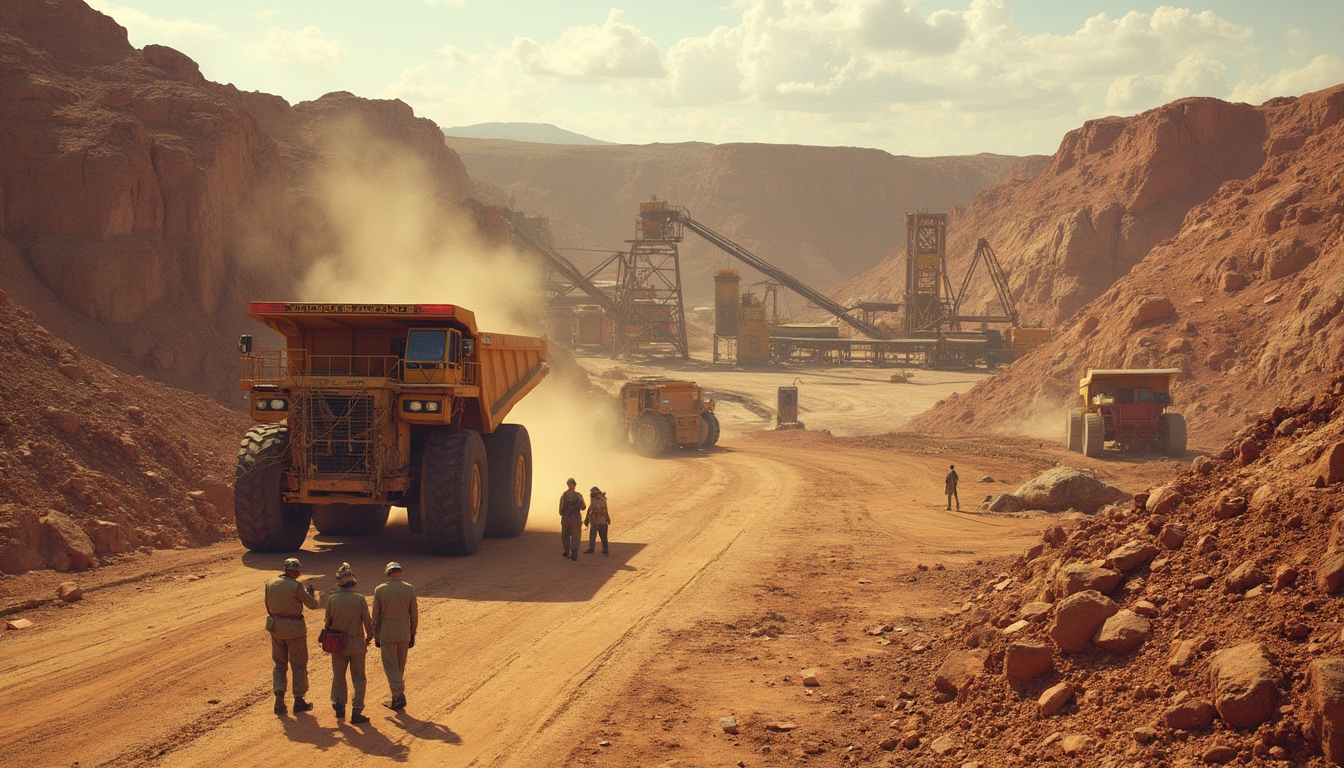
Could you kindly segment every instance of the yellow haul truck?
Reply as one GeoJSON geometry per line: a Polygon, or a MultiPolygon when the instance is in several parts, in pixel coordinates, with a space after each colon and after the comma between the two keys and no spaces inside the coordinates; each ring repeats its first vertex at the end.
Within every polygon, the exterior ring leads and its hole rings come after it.
{"type": "Polygon", "coordinates": [[[662,454],[670,446],[697,448],[710,448],[716,444],[720,435],[720,426],[714,411],[715,401],[703,399],[701,389],[695,382],[655,377],[631,379],[621,389],[620,398],[630,441],[638,453],[647,456],[662,454]]]}
{"type": "Polygon", "coordinates": [[[284,337],[285,349],[253,351],[251,336],[241,336],[242,370],[239,387],[249,395],[251,415],[259,422],[242,440],[235,472],[235,518],[241,543],[252,551],[291,551],[301,547],[311,523],[324,535],[369,535],[384,528],[391,504],[406,506],[411,530],[424,534],[431,552],[461,556],[477,551],[483,536],[516,537],[525,527],[530,505],[532,466],[530,439],[524,426],[502,423],[509,410],[547,375],[545,339],[478,331],[473,312],[450,304],[400,304],[251,303],[248,314],[284,337]]]}
{"type": "Polygon", "coordinates": [[[1066,444],[1069,450],[1080,452],[1089,457],[1102,457],[1106,442],[1118,443],[1122,450],[1156,449],[1172,457],[1183,457],[1188,447],[1185,417],[1172,409],[1172,380],[1183,372],[1179,369],[1090,369],[1079,383],[1079,396],[1082,407],[1071,409],[1067,418],[1066,444]]]}

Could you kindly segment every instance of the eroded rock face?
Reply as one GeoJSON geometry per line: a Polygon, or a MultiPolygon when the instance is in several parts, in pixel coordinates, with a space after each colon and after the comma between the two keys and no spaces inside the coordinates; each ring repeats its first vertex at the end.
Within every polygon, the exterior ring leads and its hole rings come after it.
{"type": "Polygon", "coordinates": [[[1057,467],[1042,474],[1019,487],[1013,494],[1022,502],[1024,508],[1060,512],[1070,509],[1091,513],[1106,505],[1130,498],[1128,494],[1116,487],[1100,481],[1094,472],[1079,470],[1069,467],[1057,467]]]}
{"type": "Polygon", "coordinates": [[[1328,763],[1337,764],[1344,763],[1344,658],[1325,658],[1312,661],[1308,667],[1306,679],[1306,695],[1305,729],[1307,737],[1318,744],[1328,763]]]}

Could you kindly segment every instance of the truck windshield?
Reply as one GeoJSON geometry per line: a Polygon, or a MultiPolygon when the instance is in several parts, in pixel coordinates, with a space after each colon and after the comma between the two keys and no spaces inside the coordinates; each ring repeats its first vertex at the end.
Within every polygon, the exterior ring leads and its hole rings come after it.
{"type": "Polygon", "coordinates": [[[433,362],[442,362],[445,358],[445,353],[447,334],[447,330],[410,330],[406,353],[406,360],[410,361],[433,362]]]}

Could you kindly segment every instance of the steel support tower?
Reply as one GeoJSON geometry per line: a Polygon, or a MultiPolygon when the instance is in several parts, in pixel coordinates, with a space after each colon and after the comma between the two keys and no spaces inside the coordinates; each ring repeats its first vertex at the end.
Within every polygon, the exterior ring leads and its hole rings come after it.
{"type": "Polygon", "coordinates": [[[689,357],[679,259],[679,243],[683,238],[683,228],[679,210],[656,198],[641,202],[635,239],[628,242],[631,248],[619,261],[616,294],[615,354],[619,356],[648,352],[669,352],[684,359],[689,357]]]}
{"type": "Polygon", "coordinates": [[[947,218],[946,214],[906,213],[907,247],[906,284],[903,333],[907,338],[914,337],[918,332],[940,331],[951,314],[954,295],[947,276],[945,255],[947,218]]]}

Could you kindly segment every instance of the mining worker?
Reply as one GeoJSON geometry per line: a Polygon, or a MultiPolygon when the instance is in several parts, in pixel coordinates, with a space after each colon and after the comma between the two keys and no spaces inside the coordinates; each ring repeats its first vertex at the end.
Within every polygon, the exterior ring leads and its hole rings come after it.
{"type": "Polygon", "coordinates": [[[265,625],[270,634],[273,663],[273,689],[275,696],[274,712],[279,715],[287,714],[285,699],[287,683],[287,669],[292,670],[294,703],[293,710],[296,714],[312,710],[314,706],[303,698],[308,688],[307,663],[306,626],[303,614],[304,607],[315,610],[321,608],[311,584],[302,584],[297,580],[302,574],[302,567],[298,558],[289,558],[283,561],[284,573],[267,580],[264,590],[265,602],[268,615],[265,625]]]}
{"type": "Polygon", "coordinates": [[[406,706],[404,675],[409,649],[414,647],[418,621],[418,613],[415,590],[413,586],[401,580],[402,568],[397,562],[389,562],[384,570],[389,580],[375,588],[372,615],[375,643],[381,650],[382,664],[389,684],[391,699],[383,705],[391,709],[400,710],[406,706]]]}
{"type": "Polygon", "coordinates": [[[369,718],[363,714],[366,686],[366,662],[367,648],[374,638],[374,626],[365,597],[355,589],[357,582],[349,563],[342,563],[336,574],[337,589],[328,596],[326,604],[326,627],[344,634],[344,646],[341,651],[331,654],[332,671],[331,701],[337,720],[344,718],[347,696],[346,673],[348,668],[353,690],[350,723],[355,724],[369,723],[369,718]]]}
{"type": "Polygon", "coordinates": [[[955,465],[950,465],[950,469],[945,478],[945,492],[947,496],[947,509],[952,511],[954,500],[955,502],[957,511],[959,511],[959,499],[957,495],[958,475],[955,470],[955,465]]]}
{"type": "Polygon", "coordinates": [[[576,482],[574,478],[568,478],[567,483],[568,489],[562,494],[559,504],[559,510],[562,528],[561,532],[563,548],[563,556],[577,562],[582,529],[582,513],[587,508],[582,494],[576,491],[576,482]]]}
{"type": "Polygon", "coordinates": [[[596,540],[600,535],[603,549],[602,553],[608,556],[608,528],[610,521],[606,497],[606,495],[595,485],[590,492],[591,501],[583,523],[589,527],[589,546],[585,553],[594,553],[596,540]]]}

